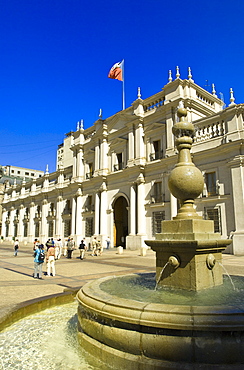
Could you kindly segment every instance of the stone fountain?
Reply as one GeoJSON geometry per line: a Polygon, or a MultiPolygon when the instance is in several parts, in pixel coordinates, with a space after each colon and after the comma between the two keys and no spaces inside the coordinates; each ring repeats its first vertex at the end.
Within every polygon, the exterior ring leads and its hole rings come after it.
{"type": "MultiPolygon", "coordinates": [[[[156,236],[156,240],[145,241],[156,253],[156,284],[159,291],[151,293],[152,299],[134,299],[130,294],[131,285],[124,287],[124,294],[106,288],[106,284],[112,281],[117,287],[120,278],[107,277],[87,284],[79,291],[77,298],[79,303],[78,312],[78,333],[81,346],[90,354],[98,358],[112,368],[119,369],[143,369],[147,370],[166,369],[214,369],[243,368],[244,360],[244,304],[225,301],[220,304],[207,296],[207,303],[202,304],[197,302],[202,292],[212,292],[211,297],[215,296],[216,290],[223,284],[222,263],[222,252],[231,241],[221,239],[219,234],[214,233],[213,220],[204,220],[198,216],[194,207],[194,199],[202,193],[204,181],[200,170],[192,163],[190,151],[194,133],[194,126],[186,120],[187,112],[185,108],[178,108],[179,121],[173,127],[178,153],[178,161],[169,178],[169,190],[180,201],[180,208],[177,215],[172,221],[162,221],[162,232],[156,236]],[[186,298],[183,305],[175,303],[175,297],[182,292],[194,294],[194,299],[186,298]],[[164,295],[170,290],[171,297],[165,304],[164,295]],[[159,301],[154,301],[154,293],[160,295],[159,301]]],[[[129,280],[133,281],[134,276],[130,275],[129,280]]]]}

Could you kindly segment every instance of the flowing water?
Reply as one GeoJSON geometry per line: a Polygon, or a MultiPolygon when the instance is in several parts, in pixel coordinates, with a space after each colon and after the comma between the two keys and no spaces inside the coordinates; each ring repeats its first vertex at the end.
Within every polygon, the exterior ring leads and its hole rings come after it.
{"type": "Polygon", "coordinates": [[[244,277],[238,276],[232,276],[230,281],[228,276],[224,274],[224,284],[220,286],[215,287],[197,292],[163,287],[159,287],[155,290],[155,273],[150,273],[146,274],[138,274],[119,277],[102,282],[99,288],[108,293],[121,298],[130,299],[142,302],[147,302],[164,304],[181,305],[207,306],[226,305],[233,306],[244,305],[244,277]]]}
{"type": "Polygon", "coordinates": [[[166,267],[168,266],[169,262],[167,262],[162,269],[156,282],[156,285],[154,290],[157,290],[159,282],[160,282],[161,278],[166,267]]]}
{"type": "Polygon", "coordinates": [[[0,333],[0,369],[5,370],[84,370],[102,369],[102,366],[89,363],[86,360],[77,339],[77,301],[73,303],[53,307],[27,317],[18,321],[0,333]]]}
{"type": "MultiPolygon", "coordinates": [[[[77,301],[73,303],[67,304],[50,308],[20,320],[4,330],[0,334],[0,370],[81,370],[108,369],[100,363],[98,359],[93,359],[83,353],[77,337],[77,301]]],[[[137,274],[128,276],[118,277],[103,282],[100,286],[103,290],[117,297],[131,299],[142,302],[162,303],[174,305],[183,305],[212,306],[225,305],[237,307],[243,306],[244,298],[244,277],[232,276],[230,281],[228,276],[224,276],[224,285],[199,292],[192,292],[180,290],[160,288],[155,291],[155,274],[148,274],[137,274]]]]}
{"type": "Polygon", "coordinates": [[[232,278],[229,274],[224,265],[221,263],[217,261],[221,267],[222,267],[229,279],[231,283],[234,290],[236,290],[236,288],[232,278]]]}

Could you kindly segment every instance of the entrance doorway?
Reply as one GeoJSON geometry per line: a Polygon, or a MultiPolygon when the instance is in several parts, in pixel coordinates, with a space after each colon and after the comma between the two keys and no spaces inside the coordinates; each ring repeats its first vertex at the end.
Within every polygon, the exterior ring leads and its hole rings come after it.
{"type": "Polygon", "coordinates": [[[126,237],[128,234],[128,209],[127,211],[128,204],[126,199],[122,196],[121,196],[115,201],[114,206],[114,246],[116,247],[121,246],[126,249],[126,237]]]}

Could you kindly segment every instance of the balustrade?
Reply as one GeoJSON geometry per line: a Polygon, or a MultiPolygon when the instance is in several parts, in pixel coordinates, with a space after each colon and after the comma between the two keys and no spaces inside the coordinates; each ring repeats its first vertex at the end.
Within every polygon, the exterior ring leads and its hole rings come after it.
{"type": "Polygon", "coordinates": [[[202,142],[203,142],[210,139],[223,136],[226,134],[225,125],[224,121],[220,121],[222,122],[215,122],[206,126],[200,127],[196,127],[196,129],[194,141],[195,143],[202,142]]]}
{"type": "Polygon", "coordinates": [[[213,106],[214,102],[209,100],[209,99],[202,95],[198,92],[197,91],[196,95],[198,99],[199,99],[203,102],[209,105],[213,106]]]}
{"type": "Polygon", "coordinates": [[[144,106],[144,112],[145,112],[161,107],[163,104],[164,106],[164,101],[165,99],[163,98],[161,99],[159,99],[151,102],[145,105],[144,106]]]}

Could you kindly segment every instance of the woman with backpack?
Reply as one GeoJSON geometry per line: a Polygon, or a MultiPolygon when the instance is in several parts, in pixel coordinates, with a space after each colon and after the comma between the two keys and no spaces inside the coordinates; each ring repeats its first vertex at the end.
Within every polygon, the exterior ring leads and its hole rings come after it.
{"type": "Polygon", "coordinates": [[[34,252],[34,278],[37,278],[42,279],[42,268],[45,258],[44,245],[40,243],[34,252]]]}

